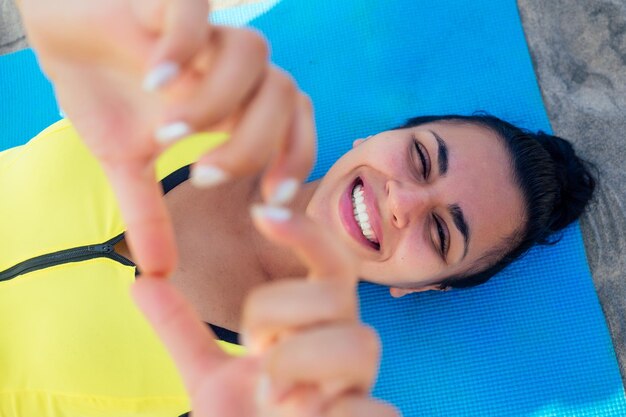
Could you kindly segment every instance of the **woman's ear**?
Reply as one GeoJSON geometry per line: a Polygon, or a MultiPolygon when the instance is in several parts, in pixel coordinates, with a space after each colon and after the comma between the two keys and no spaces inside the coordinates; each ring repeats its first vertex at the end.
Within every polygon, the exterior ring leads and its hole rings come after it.
{"type": "Polygon", "coordinates": [[[412,289],[404,288],[390,287],[390,295],[395,298],[399,298],[411,293],[428,291],[432,290],[437,291],[448,291],[449,287],[442,288],[440,284],[432,284],[434,285],[429,285],[417,288],[410,288],[412,289]]]}
{"type": "Polygon", "coordinates": [[[358,139],[354,141],[353,142],[353,148],[357,147],[358,145],[367,140],[371,138],[374,135],[371,135],[364,139],[358,139]]]}
{"type": "Polygon", "coordinates": [[[355,148],[361,143],[365,141],[365,139],[358,139],[352,142],[354,143],[352,144],[353,148],[355,148]]]}
{"type": "Polygon", "coordinates": [[[389,291],[391,296],[394,298],[399,298],[417,291],[419,290],[400,288],[390,287],[389,291]]]}

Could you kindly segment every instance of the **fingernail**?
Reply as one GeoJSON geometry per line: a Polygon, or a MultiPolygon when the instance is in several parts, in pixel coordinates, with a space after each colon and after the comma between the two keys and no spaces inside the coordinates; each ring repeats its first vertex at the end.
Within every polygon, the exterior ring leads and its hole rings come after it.
{"type": "Polygon", "coordinates": [[[145,77],[142,84],[144,90],[149,92],[158,90],[160,88],[177,76],[179,72],[179,66],[177,63],[169,61],[165,61],[154,67],[145,77]]]}
{"type": "Polygon", "coordinates": [[[191,180],[192,184],[200,188],[206,188],[215,186],[223,183],[230,179],[230,175],[218,167],[210,165],[197,165],[192,169],[191,180]]]}
{"type": "Polygon", "coordinates": [[[174,122],[163,126],[157,129],[155,133],[155,139],[160,143],[165,145],[174,141],[175,140],[188,135],[191,133],[191,128],[187,123],[183,122],[174,122]]]}
{"type": "Polygon", "coordinates": [[[251,208],[251,215],[256,218],[268,219],[268,220],[276,222],[285,222],[291,218],[291,210],[281,207],[270,206],[260,205],[253,205],[251,208]]]}
{"type": "Polygon", "coordinates": [[[269,205],[281,205],[289,203],[294,197],[297,191],[299,186],[299,182],[294,178],[289,178],[282,181],[276,188],[272,196],[269,201],[269,205]]]}
{"type": "Polygon", "coordinates": [[[259,408],[266,408],[270,401],[271,389],[271,382],[269,376],[266,374],[261,374],[258,379],[257,382],[255,394],[255,399],[256,403],[259,408]]]}

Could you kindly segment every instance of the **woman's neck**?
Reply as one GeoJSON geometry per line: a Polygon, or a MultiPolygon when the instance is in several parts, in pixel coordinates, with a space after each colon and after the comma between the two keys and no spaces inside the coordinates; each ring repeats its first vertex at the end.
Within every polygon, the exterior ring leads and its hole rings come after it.
{"type": "MultiPolygon", "coordinates": [[[[251,289],[264,282],[290,277],[304,277],[307,272],[300,260],[288,249],[269,242],[254,226],[250,217],[250,205],[263,203],[260,193],[258,177],[248,178],[207,190],[200,190],[187,183],[181,184],[165,196],[166,203],[171,214],[178,241],[180,261],[170,281],[189,299],[204,321],[237,331],[240,319],[241,307],[245,298],[251,289]]],[[[319,182],[302,184],[301,190],[289,207],[295,212],[303,214],[319,182]]]]}
{"type": "MultiPolygon", "coordinates": [[[[275,244],[269,241],[259,233],[256,229],[251,229],[251,234],[256,256],[259,263],[263,268],[266,275],[270,281],[288,277],[305,276],[307,272],[303,264],[290,249],[275,244]]],[[[293,213],[304,214],[309,203],[318,185],[320,180],[316,180],[308,183],[302,184],[296,196],[292,202],[288,207],[293,213]]],[[[260,187],[256,183],[247,203],[247,208],[254,204],[262,204],[263,200],[260,193],[260,187]]]]}

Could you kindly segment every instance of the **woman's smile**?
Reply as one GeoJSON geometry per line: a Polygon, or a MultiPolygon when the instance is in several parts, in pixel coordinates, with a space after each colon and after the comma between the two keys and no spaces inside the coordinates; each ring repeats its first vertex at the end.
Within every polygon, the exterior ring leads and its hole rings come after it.
{"type": "Polygon", "coordinates": [[[380,224],[380,214],[371,187],[361,177],[357,177],[347,188],[340,199],[339,206],[339,216],[344,227],[348,233],[356,241],[370,250],[379,251],[382,243],[382,234],[380,224]]]}

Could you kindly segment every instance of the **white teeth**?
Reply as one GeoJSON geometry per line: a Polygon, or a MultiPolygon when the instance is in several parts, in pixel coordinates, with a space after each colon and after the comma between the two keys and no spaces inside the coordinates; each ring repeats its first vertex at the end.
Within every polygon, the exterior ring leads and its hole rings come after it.
{"type": "Polygon", "coordinates": [[[367,208],[364,202],[364,193],[361,185],[358,185],[354,188],[352,198],[353,206],[353,210],[357,223],[361,229],[363,235],[371,242],[378,243],[377,239],[369,222],[369,217],[367,213],[367,208]]]}

